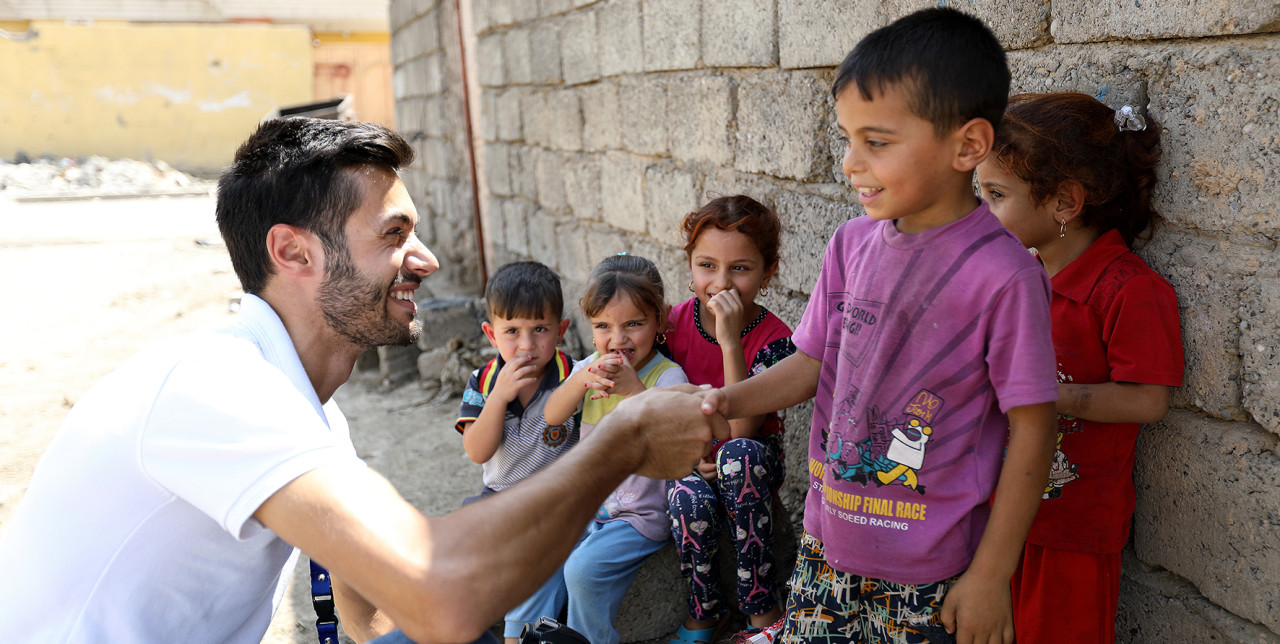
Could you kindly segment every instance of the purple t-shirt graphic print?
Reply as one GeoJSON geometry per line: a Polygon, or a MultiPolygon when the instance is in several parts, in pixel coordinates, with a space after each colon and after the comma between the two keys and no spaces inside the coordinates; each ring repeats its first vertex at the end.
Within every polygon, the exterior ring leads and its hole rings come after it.
{"type": "Polygon", "coordinates": [[[1049,314],[1050,286],[1042,267],[993,217],[985,202],[963,219],[917,235],[900,234],[891,222],[860,218],[842,224],[828,245],[815,289],[793,339],[799,350],[822,361],[810,438],[809,461],[810,484],[804,522],[806,530],[824,542],[827,559],[837,570],[908,584],[932,583],[955,575],[967,568],[985,525],[1006,439],[1009,408],[1057,400],[1057,390],[1049,314]]]}

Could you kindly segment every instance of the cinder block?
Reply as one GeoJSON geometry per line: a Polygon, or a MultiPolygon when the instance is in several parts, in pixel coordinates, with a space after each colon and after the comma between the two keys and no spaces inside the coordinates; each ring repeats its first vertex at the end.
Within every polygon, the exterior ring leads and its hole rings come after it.
{"type": "Polygon", "coordinates": [[[525,198],[531,202],[536,203],[538,199],[536,172],[536,157],[543,151],[538,148],[529,146],[516,146],[517,152],[512,155],[512,189],[514,194],[525,198]]]}
{"type": "Polygon", "coordinates": [[[478,82],[483,86],[503,86],[506,82],[503,62],[504,58],[503,43],[505,36],[502,32],[480,37],[477,41],[477,74],[478,82]]]}
{"type": "Polygon", "coordinates": [[[429,178],[450,178],[449,170],[448,147],[443,140],[431,138],[423,138],[415,145],[422,159],[425,176],[429,178]]]}
{"type": "Polygon", "coordinates": [[[1251,424],[1217,421],[1184,410],[1174,410],[1160,424],[1147,428],[1138,438],[1135,473],[1138,500],[1134,520],[1134,549],[1142,561],[1162,567],[1190,580],[1210,601],[1238,615],[1280,633],[1280,580],[1274,572],[1280,569],[1280,550],[1276,542],[1277,509],[1280,505],[1280,466],[1275,435],[1251,424]]]}
{"type": "MultiPolygon", "coordinates": [[[[1183,386],[1174,391],[1171,402],[1174,406],[1197,408],[1208,414],[1225,419],[1244,420],[1248,416],[1241,405],[1240,304],[1245,285],[1249,282],[1248,258],[1220,252],[1217,242],[1170,226],[1157,230],[1152,243],[1142,249],[1142,255],[1154,269],[1169,280],[1178,295],[1186,361],[1186,369],[1183,386]]],[[[1243,246],[1237,251],[1248,251],[1243,246]]]]}
{"type": "Polygon", "coordinates": [[[1273,32],[1280,21],[1280,6],[1272,0],[1239,0],[1229,3],[1197,2],[1159,2],[1123,3],[1091,2],[1087,0],[1054,0],[1052,14],[1054,39],[1060,42],[1094,42],[1121,39],[1129,40],[1187,38],[1273,32]]]}
{"type": "Polygon", "coordinates": [[[682,248],[660,241],[648,236],[632,236],[630,253],[644,257],[653,261],[660,273],[663,282],[665,300],[671,306],[692,296],[687,287],[690,277],[688,262],[682,248]]]}
{"type": "Polygon", "coordinates": [[[395,105],[395,115],[398,133],[410,139],[413,134],[421,131],[422,125],[422,116],[418,98],[397,98],[395,105]]]}
{"type": "Polygon", "coordinates": [[[558,89],[548,93],[547,98],[550,132],[550,147],[561,150],[572,151],[582,150],[583,144],[583,116],[578,94],[574,89],[558,89]]]}
{"type": "Polygon", "coordinates": [[[603,221],[609,225],[623,230],[643,233],[646,228],[643,187],[645,171],[645,164],[643,160],[624,153],[609,153],[604,156],[601,165],[601,195],[603,221]]]}
{"type": "Polygon", "coordinates": [[[1275,107],[1275,69],[1280,68],[1280,52],[1261,38],[1215,40],[1208,43],[1144,44],[1105,44],[1086,46],[1058,46],[1011,54],[1010,61],[1020,91],[1079,91],[1097,96],[1113,108],[1129,103],[1147,107],[1151,116],[1162,125],[1162,158],[1153,205],[1171,223],[1198,230],[1280,237],[1280,135],[1280,116],[1275,107]]]}
{"type": "Polygon", "coordinates": [[[836,66],[861,38],[871,31],[889,22],[878,7],[871,7],[865,2],[853,7],[845,0],[778,0],[779,64],[785,69],[836,66]]]}
{"type": "Polygon", "coordinates": [[[797,71],[746,78],[741,82],[738,92],[738,119],[736,169],[748,172],[761,172],[783,178],[806,179],[815,178],[826,172],[832,162],[829,145],[830,124],[834,119],[834,105],[829,97],[830,77],[829,72],[797,71]]]}
{"type": "Polygon", "coordinates": [[[551,141],[551,122],[553,117],[548,106],[548,95],[547,90],[537,89],[533,90],[525,89],[521,95],[521,103],[524,140],[531,145],[549,146],[551,141]]]}
{"type": "Polygon", "coordinates": [[[471,7],[472,23],[473,33],[478,36],[482,35],[489,31],[492,25],[491,12],[490,5],[493,0],[471,0],[471,7]]]}
{"type": "Polygon", "coordinates": [[[442,98],[437,97],[429,97],[420,99],[422,119],[421,131],[429,137],[445,139],[446,135],[445,118],[443,112],[442,98]]]}
{"type": "Polygon", "coordinates": [[[1129,548],[1124,553],[1116,629],[1116,642],[1123,644],[1152,644],[1170,642],[1218,642],[1234,644],[1273,643],[1280,641],[1280,635],[1222,609],[1204,598],[1191,583],[1164,570],[1143,564],[1129,548]]]}
{"type": "Polygon", "coordinates": [[[588,273],[604,258],[631,249],[628,237],[621,232],[605,228],[593,227],[587,231],[588,273]]]}
{"type": "Polygon", "coordinates": [[[1243,381],[1242,389],[1244,406],[1256,422],[1276,434],[1280,434],[1280,309],[1280,280],[1273,275],[1266,278],[1257,279],[1246,286],[1241,301],[1241,350],[1243,362],[1243,381]]]}
{"type": "Polygon", "coordinates": [[[506,247],[503,204],[506,200],[491,193],[486,202],[481,216],[484,222],[484,229],[485,239],[487,243],[486,254],[489,254],[490,247],[506,247]]]}
{"type": "Polygon", "coordinates": [[[561,50],[559,29],[555,21],[550,22],[544,21],[533,28],[530,35],[531,55],[531,79],[534,84],[558,84],[562,81],[561,66],[561,50]]]}
{"type": "Polygon", "coordinates": [[[529,250],[529,255],[550,267],[554,270],[558,270],[559,251],[556,230],[556,221],[553,214],[539,207],[534,211],[528,224],[529,250]]]}
{"type": "Polygon", "coordinates": [[[566,17],[561,30],[562,37],[560,41],[564,81],[570,85],[588,82],[598,79],[600,74],[599,45],[597,39],[596,11],[583,11],[566,17]]]}
{"type": "Polygon", "coordinates": [[[431,11],[422,15],[409,25],[408,29],[416,40],[415,47],[420,53],[433,53],[441,49],[441,17],[439,11],[431,11]]]}
{"type": "Polygon", "coordinates": [[[622,147],[632,152],[647,155],[665,155],[668,151],[667,123],[671,120],[666,99],[666,84],[660,77],[642,76],[620,80],[618,86],[618,103],[620,111],[613,127],[620,127],[622,147]]]}
{"type": "Polygon", "coordinates": [[[414,18],[414,8],[413,3],[409,0],[392,0],[389,4],[388,8],[389,14],[389,25],[392,32],[398,31],[414,18]]]}
{"type": "Polygon", "coordinates": [[[537,201],[542,208],[554,211],[563,211],[567,206],[567,202],[565,186],[565,167],[561,154],[551,151],[539,150],[534,153],[535,164],[535,174],[537,185],[537,201]]]}
{"type": "Polygon", "coordinates": [[[702,14],[702,59],[704,64],[715,67],[771,67],[778,63],[778,44],[776,12],[777,0],[752,0],[728,2],[712,0],[703,3],[702,14]]]}
{"type": "Polygon", "coordinates": [[[393,65],[399,65],[411,58],[415,57],[421,53],[418,48],[414,38],[404,30],[400,29],[392,33],[391,40],[391,55],[393,65]]]}
{"type": "Polygon", "coordinates": [[[606,76],[637,72],[643,70],[643,50],[641,36],[641,14],[639,0],[614,0],[600,6],[597,13],[598,34],[605,34],[599,41],[600,73],[606,76]]]}
{"type": "MultiPolygon", "coordinates": [[[[585,281],[594,265],[587,250],[588,228],[576,220],[561,223],[556,226],[556,234],[559,239],[560,249],[559,273],[565,282],[575,281],[580,283],[585,281]]],[[[571,295],[567,282],[561,285],[565,296],[566,307],[565,314],[568,317],[572,310],[576,309],[576,294],[571,295]]]]}
{"type": "Polygon", "coordinates": [[[644,68],[648,71],[691,69],[697,65],[699,59],[701,22],[701,0],[645,0],[642,8],[643,12],[644,68]]]}
{"type": "Polygon", "coordinates": [[[580,88],[584,124],[583,131],[584,149],[591,151],[599,151],[619,148],[621,144],[620,128],[618,124],[619,106],[617,85],[612,80],[603,80],[594,84],[580,88]]]}
{"type": "Polygon", "coordinates": [[[592,155],[579,155],[570,158],[564,165],[565,173],[564,181],[567,203],[573,216],[579,220],[600,220],[602,214],[601,201],[601,174],[599,157],[592,155]]]}
{"type": "Polygon", "coordinates": [[[760,201],[771,202],[782,223],[779,270],[773,282],[774,286],[807,294],[812,292],[828,242],[840,224],[862,213],[850,203],[783,189],[771,193],[760,201]]]}
{"type": "Polygon", "coordinates": [[[572,0],[538,0],[539,10],[540,15],[545,17],[555,15],[569,11],[572,7],[572,0]]]}
{"type": "Polygon", "coordinates": [[[602,0],[572,0],[572,3],[575,8],[584,7],[596,4],[602,0]]]}
{"type": "Polygon", "coordinates": [[[539,14],[539,4],[538,0],[512,0],[511,11],[512,18],[515,23],[524,23],[529,22],[537,18],[539,14]]]}
{"type": "Polygon", "coordinates": [[[487,143],[484,147],[484,154],[483,163],[485,176],[489,191],[496,195],[509,196],[513,195],[511,175],[510,161],[512,146],[498,143],[487,143]]]}
{"type": "Polygon", "coordinates": [[[529,225],[533,211],[533,206],[531,202],[521,198],[515,198],[504,201],[503,208],[504,240],[508,249],[522,256],[530,257],[529,248],[529,225]]]}
{"type": "Polygon", "coordinates": [[[512,6],[514,4],[528,1],[526,0],[486,0],[488,6],[487,11],[489,24],[490,28],[495,29],[507,26],[514,22],[512,6]]]}
{"type": "MultiPolygon", "coordinates": [[[[497,139],[505,141],[518,141],[524,139],[523,128],[522,100],[523,90],[515,87],[495,94],[495,106],[494,111],[496,123],[492,125],[496,132],[497,139]]],[[[483,124],[487,129],[491,124],[483,124]]]]}
{"type": "Polygon", "coordinates": [[[504,37],[505,71],[506,84],[529,84],[533,82],[532,57],[533,55],[529,29],[522,27],[515,27],[508,31],[504,37]]]}
{"type": "Polygon", "coordinates": [[[442,93],[446,90],[445,83],[445,73],[443,67],[449,60],[441,53],[435,53],[425,58],[425,63],[422,70],[423,76],[422,84],[424,93],[428,95],[437,95],[442,93]]]}
{"type": "MultiPolygon", "coordinates": [[[[870,32],[918,10],[939,6],[934,0],[891,0],[870,5],[850,7],[849,3],[838,0],[779,0],[779,55],[782,68],[831,67],[838,65],[860,40],[870,32]]],[[[1049,0],[994,0],[990,2],[956,4],[952,5],[980,19],[989,26],[1006,49],[1022,49],[1047,42],[1049,38],[1049,0]]]]}
{"type": "Polygon", "coordinates": [[[648,219],[648,230],[651,237],[663,243],[672,244],[679,242],[677,227],[684,215],[700,206],[693,174],[665,164],[650,166],[646,171],[645,193],[646,197],[644,209],[648,219]]]}
{"type": "Polygon", "coordinates": [[[685,161],[703,161],[722,166],[732,165],[734,157],[730,125],[733,118],[733,83],[730,78],[719,76],[698,75],[672,79],[667,85],[668,102],[680,107],[680,118],[664,119],[669,133],[671,157],[685,161]]]}

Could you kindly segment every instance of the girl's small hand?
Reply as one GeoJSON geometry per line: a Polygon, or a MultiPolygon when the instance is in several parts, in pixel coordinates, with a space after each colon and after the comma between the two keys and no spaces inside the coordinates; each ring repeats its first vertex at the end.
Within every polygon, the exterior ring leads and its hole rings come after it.
{"type": "Polygon", "coordinates": [[[696,471],[704,480],[713,481],[718,478],[718,470],[714,455],[711,455],[699,461],[696,467],[696,471]]]}
{"type": "Polygon", "coordinates": [[[643,392],[645,388],[636,371],[624,355],[620,354],[610,354],[617,358],[617,370],[612,376],[613,385],[607,392],[608,394],[631,395],[643,392]]]}
{"type": "Polygon", "coordinates": [[[739,340],[746,323],[745,316],[745,307],[736,288],[719,292],[708,300],[707,308],[713,313],[715,320],[715,330],[717,342],[723,343],[739,340]]]}
{"type": "Polygon", "coordinates": [[[597,391],[591,395],[591,401],[607,397],[616,384],[612,377],[619,372],[622,358],[619,354],[610,353],[602,356],[584,369],[585,373],[584,387],[597,391]]]}

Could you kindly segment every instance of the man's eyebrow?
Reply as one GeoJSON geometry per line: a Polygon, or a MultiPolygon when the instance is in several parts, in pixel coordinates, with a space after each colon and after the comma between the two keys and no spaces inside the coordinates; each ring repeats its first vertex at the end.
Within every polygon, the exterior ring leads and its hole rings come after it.
{"type": "Polygon", "coordinates": [[[395,222],[407,225],[412,228],[416,228],[417,222],[405,212],[399,211],[395,211],[384,215],[383,220],[384,225],[395,222]]]}

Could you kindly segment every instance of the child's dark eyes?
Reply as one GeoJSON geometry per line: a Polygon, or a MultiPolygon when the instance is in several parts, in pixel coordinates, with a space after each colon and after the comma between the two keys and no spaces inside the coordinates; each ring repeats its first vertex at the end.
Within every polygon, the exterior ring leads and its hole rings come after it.
{"type": "Polygon", "coordinates": [[[874,149],[884,147],[887,143],[882,141],[870,139],[866,141],[868,146],[874,149]]]}
{"type": "Polygon", "coordinates": [[[992,200],[996,200],[1001,198],[1005,195],[996,190],[987,190],[988,197],[992,200]]]}

